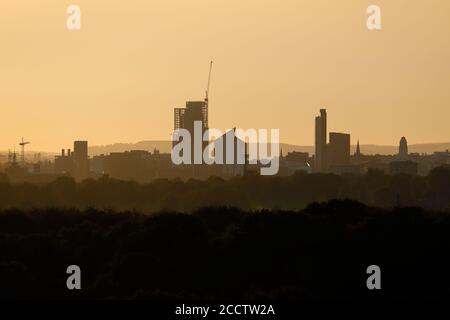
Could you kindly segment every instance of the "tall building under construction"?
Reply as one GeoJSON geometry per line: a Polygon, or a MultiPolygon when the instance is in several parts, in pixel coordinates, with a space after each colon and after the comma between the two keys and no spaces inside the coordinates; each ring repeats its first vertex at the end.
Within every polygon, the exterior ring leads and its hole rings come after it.
{"type": "MultiPolygon", "coordinates": [[[[186,129],[190,133],[191,137],[191,164],[195,163],[194,150],[194,141],[199,138],[195,136],[195,122],[202,122],[202,127],[201,136],[200,138],[202,141],[206,131],[208,130],[208,101],[207,100],[203,101],[188,101],[185,108],[174,108],[174,130],[182,129],[186,129]]],[[[202,144],[202,155],[204,150],[208,143],[207,141],[203,141],[202,144]]],[[[207,136],[205,140],[208,140],[210,139],[207,136]]],[[[174,145],[178,142],[174,141],[174,145]]]]}
{"type": "Polygon", "coordinates": [[[203,130],[208,130],[208,103],[205,99],[205,101],[188,101],[185,108],[174,108],[174,130],[181,129],[185,129],[189,131],[193,136],[194,128],[194,121],[201,121],[203,130]]]}
{"type": "Polygon", "coordinates": [[[181,129],[186,129],[190,133],[191,137],[191,147],[192,163],[194,163],[194,144],[195,137],[195,132],[194,128],[195,126],[195,122],[202,122],[202,135],[201,140],[207,140],[202,143],[202,154],[205,147],[207,146],[209,138],[204,136],[209,127],[208,120],[209,91],[211,76],[212,66],[213,62],[211,61],[210,65],[208,81],[206,92],[206,95],[204,101],[187,101],[185,108],[174,108],[174,131],[181,129]]]}

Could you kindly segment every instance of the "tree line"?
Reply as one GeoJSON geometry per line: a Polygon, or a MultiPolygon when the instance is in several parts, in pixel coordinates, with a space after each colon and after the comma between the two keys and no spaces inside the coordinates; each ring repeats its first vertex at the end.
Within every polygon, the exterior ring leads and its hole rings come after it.
{"type": "Polygon", "coordinates": [[[6,175],[0,175],[0,208],[15,207],[25,209],[51,207],[102,208],[112,208],[118,210],[126,210],[133,209],[144,212],[155,212],[161,210],[191,211],[206,206],[234,206],[244,210],[265,209],[285,209],[290,210],[301,209],[313,202],[327,201],[333,199],[352,199],[370,205],[385,208],[400,206],[411,206],[444,210],[450,208],[450,167],[439,167],[432,170],[428,176],[388,175],[373,169],[362,175],[306,174],[300,172],[288,177],[266,177],[251,173],[229,180],[213,177],[203,181],[192,179],[187,181],[159,179],[147,184],[112,179],[106,176],[96,180],[90,179],[77,183],[70,177],[61,177],[52,182],[43,185],[26,183],[10,184],[6,175]]]}
{"type": "Polygon", "coordinates": [[[379,209],[349,200],[333,200],[326,203],[312,203],[302,210],[271,210],[245,211],[231,207],[208,207],[185,213],[165,211],[149,215],[130,211],[119,212],[94,209],[37,209],[31,210],[7,209],[0,212],[0,297],[12,298],[103,299],[279,299],[309,299],[450,298],[450,262],[448,255],[450,248],[450,212],[437,212],[411,208],[379,209]],[[66,287],[66,267],[77,264],[81,270],[81,290],[70,291],[66,287]],[[374,264],[381,268],[381,290],[369,291],[366,286],[366,268],[374,264]]]}

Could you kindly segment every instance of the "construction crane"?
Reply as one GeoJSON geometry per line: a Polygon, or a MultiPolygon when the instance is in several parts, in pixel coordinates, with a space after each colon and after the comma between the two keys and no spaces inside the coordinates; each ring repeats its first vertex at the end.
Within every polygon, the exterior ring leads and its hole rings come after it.
{"type": "Polygon", "coordinates": [[[205,100],[207,104],[209,99],[209,94],[211,79],[212,69],[213,65],[213,61],[211,61],[210,64],[208,80],[206,92],[206,95],[205,100]]]}
{"type": "Polygon", "coordinates": [[[208,128],[208,121],[209,107],[208,109],[209,103],[209,94],[211,79],[212,69],[213,65],[213,61],[210,61],[210,65],[209,72],[208,81],[206,90],[205,101],[205,106],[203,111],[203,115],[204,119],[203,120],[205,128],[208,128]]]}
{"type": "Polygon", "coordinates": [[[25,165],[25,146],[31,143],[27,141],[24,141],[24,140],[23,136],[22,139],[20,143],[18,144],[22,147],[21,153],[22,151],[21,156],[22,165],[25,165]]]}

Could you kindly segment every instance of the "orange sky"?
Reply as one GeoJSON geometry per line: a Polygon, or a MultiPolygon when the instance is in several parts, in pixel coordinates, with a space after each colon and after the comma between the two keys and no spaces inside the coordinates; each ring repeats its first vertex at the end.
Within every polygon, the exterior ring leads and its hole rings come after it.
{"type": "Polygon", "coordinates": [[[209,60],[215,60],[210,101],[210,126],[222,129],[234,127],[250,128],[279,128],[282,142],[310,145],[314,142],[314,117],[322,107],[328,108],[329,130],[352,133],[352,143],[397,144],[403,134],[409,143],[450,142],[450,18],[450,0],[347,0],[343,1],[327,0],[74,0],[2,0],[0,8],[0,102],[1,108],[0,149],[15,148],[22,135],[32,141],[31,150],[56,151],[71,145],[74,139],[86,139],[93,145],[169,138],[173,125],[173,107],[184,105],[185,100],[204,98],[209,60]],[[73,2],[82,8],[82,30],[69,32],[66,27],[66,7],[73,2]],[[366,27],[366,7],[377,3],[382,9],[382,31],[369,31],[366,27]]]}

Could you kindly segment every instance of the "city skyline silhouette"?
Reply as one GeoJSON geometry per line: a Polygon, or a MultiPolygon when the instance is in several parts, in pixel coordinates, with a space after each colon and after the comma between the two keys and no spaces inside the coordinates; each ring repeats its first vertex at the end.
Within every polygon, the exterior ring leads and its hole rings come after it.
{"type": "Polygon", "coordinates": [[[153,319],[240,318],[244,317],[294,319],[311,307],[316,317],[323,310],[347,315],[356,305],[365,308],[358,316],[379,311],[383,303],[401,302],[398,306],[404,316],[404,302],[450,300],[450,125],[450,34],[450,0],[343,0],[152,0],[148,1],[94,0],[3,0],[0,12],[0,105],[3,113],[0,128],[0,295],[14,311],[31,310],[34,314],[47,305],[61,317],[68,312],[92,312],[100,299],[103,311],[120,309],[127,318],[140,308],[153,319]],[[17,300],[33,301],[33,308],[18,308],[17,300]]]}

